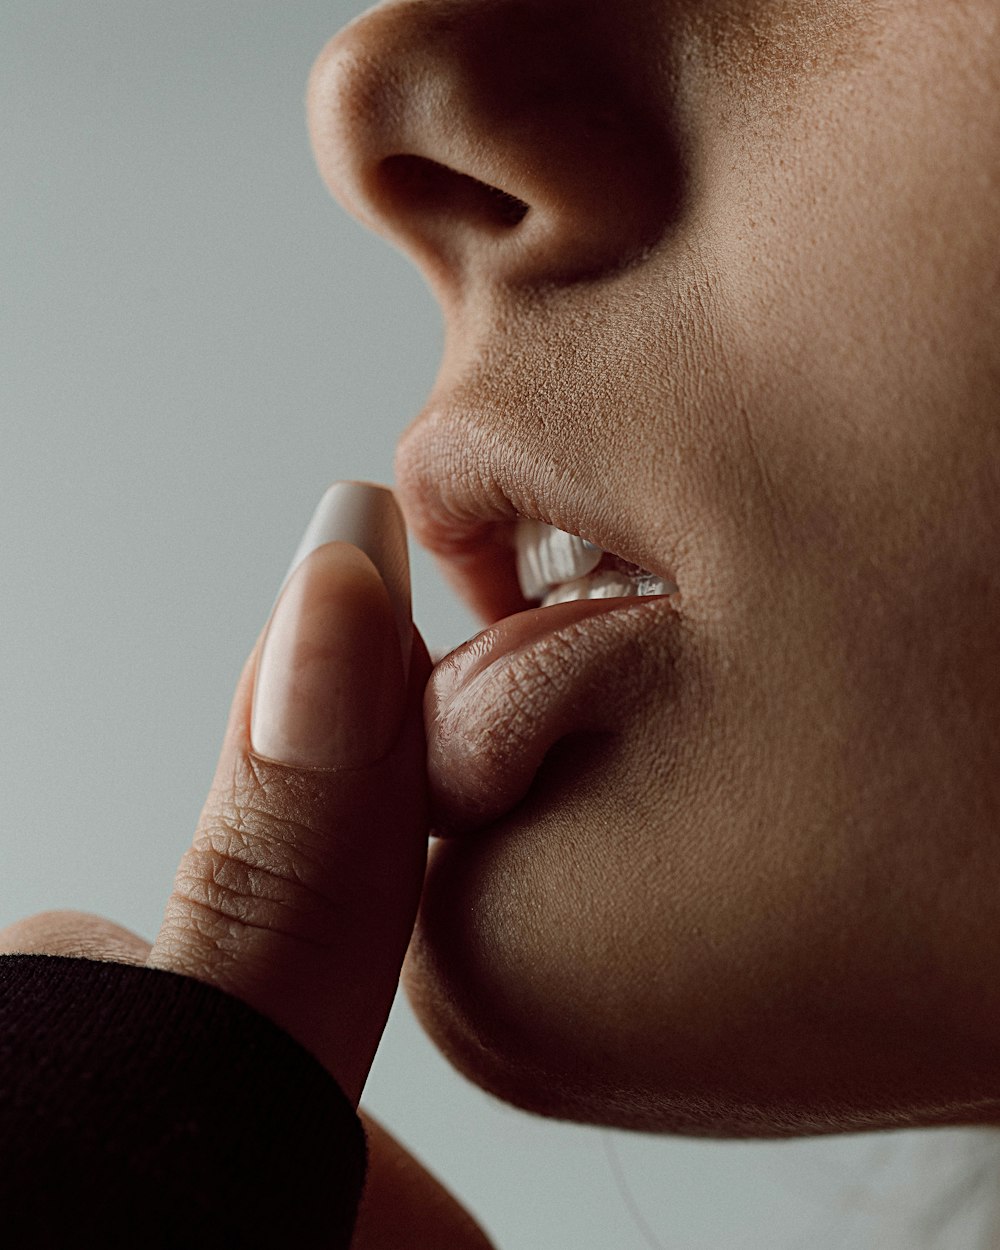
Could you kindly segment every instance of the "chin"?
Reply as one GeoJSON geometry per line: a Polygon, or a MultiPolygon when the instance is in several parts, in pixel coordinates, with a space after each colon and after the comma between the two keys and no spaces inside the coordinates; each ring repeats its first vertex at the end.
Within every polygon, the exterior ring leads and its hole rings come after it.
{"type": "Polygon", "coordinates": [[[713,873],[690,875],[691,845],[713,837],[705,824],[693,825],[663,797],[649,798],[649,768],[630,764],[620,743],[599,737],[565,742],[551,752],[525,800],[503,818],[463,836],[434,841],[418,919],[403,972],[403,987],[421,1026],[459,1073],[491,1095],[530,1114],[571,1122],[664,1134],[717,1138],[774,1138],[937,1125],[997,1124],[1000,1110],[993,1092],[993,1047],[954,1013],[942,1011],[936,1023],[915,1020],[891,977],[879,976],[866,952],[836,971],[814,957],[828,945],[815,897],[807,906],[809,930],[777,926],[778,902],[755,890],[746,910],[709,934],[703,920],[721,909],[713,873]],[[763,913],[773,934],[769,956],[751,921],[763,913]]]}
{"type": "Polygon", "coordinates": [[[476,876],[490,868],[461,861],[445,847],[436,857],[423,919],[415,933],[403,972],[402,985],[415,1015],[437,1049],[462,1076],[498,1100],[532,1115],[584,1125],[704,1139],[779,1139],[897,1129],[1000,1125],[1000,1102],[973,1091],[983,1087],[972,1072],[962,1091],[925,1056],[923,1062],[904,1055],[896,1070],[887,1070],[877,1054],[853,1056],[860,1061],[850,1072],[835,1068],[818,1074],[798,1066],[784,1045],[765,1047],[779,1080],[743,1079],[739,1064],[727,1066],[726,1049],[677,1046],[673,1057],[657,1068],[666,1030],[659,1030],[648,1048],[627,1048],[624,1033],[618,1046],[610,1045],[603,1030],[572,1027],[555,1012],[529,1013],[530,994],[521,996],[509,980],[509,952],[487,949],[475,934],[475,917],[461,921],[442,899],[457,889],[473,909],[490,906],[487,892],[476,893],[476,876]]]}
{"type": "MultiPolygon", "coordinates": [[[[663,985],[649,966],[650,944],[627,909],[649,867],[642,852],[642,830],[626,833],[637,812],[624,767],[606,740],[564,742],[550,753],[526,799],[506,817],[461,838],[438,839],[432,846],[418,921],[403,970],[402,984],[415,1014],[436,1047],[461,1074],[495,1098],[534,1115],[583,1124],[706,1137],[771,1136],[823,1130],[816,1122],[804,1130],[803,1109],[765,1107],[739,1098],[720,1070],[727,1065],[723,1055],[693,1061],[694,1040],[688,1027],[664,1027],[663,985]],[[629,881],[629,861],[637,877],[629,881]]],[[[669,1014],[707,1026],[704,1002],[669,1014]]],[[[674,989],[700,997],[697,985],[674,989]]]]}
{"type": "Polygon", "coordinates": [[[661,1117],[651,1113],[650,1091],[631,1086],[622,1069],[614,1039],[604,1036],[615,968],[604,964],[601,922],[591,931],[592,942],[582,951],[578,932],[586,920],[575,903],[596,868],[580,850],[600,836],[603,815],[586,798],[597,799],[596,788],[587,784],[582,758],[604,754],[601,742],[573,741],[552,750],[524,801],[505,817],[460,838],[437,839],[431,848],[420,912],[403,971],[402,984],[418,1020],[443,1055],[465,1077],[502,1101],[536,1115],[582,1123],[662,1129],[661,1117]]]}

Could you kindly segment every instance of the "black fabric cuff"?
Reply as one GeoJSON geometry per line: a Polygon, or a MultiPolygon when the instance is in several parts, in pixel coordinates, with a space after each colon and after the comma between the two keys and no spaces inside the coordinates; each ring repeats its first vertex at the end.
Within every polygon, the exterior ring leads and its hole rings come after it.
{"type": "Polygon", "coordinates": [[[366,1172],[366,1145],[362,1124],[348,1098],[315,1058],[274,1023],[236,998],[197,980],[157,969],[64,956],[0,954],[0,1224],[6,1244],[28,1247],[99,1245],[103,1247],[348,1247],[366,1172]]]}

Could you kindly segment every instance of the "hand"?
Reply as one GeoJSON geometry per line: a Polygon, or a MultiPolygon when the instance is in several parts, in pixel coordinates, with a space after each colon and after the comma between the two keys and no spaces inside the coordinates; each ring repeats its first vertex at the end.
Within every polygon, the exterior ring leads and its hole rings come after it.
{"type": "MultiPolygon", "coordinates": [[[[152,944],[108,920],[75,912],[46,912],[0,930],[0,952],[61,954],[145,964],[204,980],[242,999],[284,1028],[323,1063],[356,1107],[392,1004],[420,898],[428,837],[421,697],[431,667],[427,652],[410,619],[404,524],[389,491],[343,482],[324,495],[267,628],[262,632],[239,678],[214,779],[192,845],[182,858],[159,933],[152,944]]],[[[369,1178],[353,1245],[358,1250],[418,1250],[435,1246],[488,1250],[489,1243],[464,1211],[385,1131],[366,1117],[371,1153],[369,1178]]]]}

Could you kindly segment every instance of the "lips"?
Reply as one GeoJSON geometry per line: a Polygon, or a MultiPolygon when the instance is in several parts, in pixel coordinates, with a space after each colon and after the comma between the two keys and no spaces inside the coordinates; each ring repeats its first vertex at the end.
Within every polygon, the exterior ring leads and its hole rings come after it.
{"type": "Polygon", "coordinates": [[[614,703],[606,698],[608,685],[635,666],[629,652],[648,643],[677,612],[667,598],[621,598],[568,602],[509,616],[446,656],[434,669],[425,698],[429,773],[435,833],[439,836],[461,834],[486,825],[508,812],[527,794],[539,768],[552,747],[571,734],[614,732],[617,727],[614,703]]]}
{"type": "Polygon", "coordinates": [[[663,542],[648,543],[617,502],[601,486],[599,475],[593,478],[576,466],[571,473],[545,448],[520,435],[524,426],[509,424],[506,431],[493,413],[455,402],[448,406],[431,406],[401,439],[396,458],[397,490],[411,531],[420,543],[438,558],[443,574],[473,611],[488,625],[530,607],[533,600],[522,593],[517,570],[515,528],[518,517],[544,523],[615,556],[622,563],[675,585],[679,552],[663,551],[663,542]]]}
{"type": "Polygon", "coordinates": [[[620,509],[557,472],[541,457],[532,457],[492,436],[466,412],[431,409],[403,439],[396,459],[400,498],[415,536],[438,557],[446,577],[489,627],[444,658],[433,672],[424,701],[435,834],[442,836],[465,833],[491,823],[514,807],[528,792],[543,760],[555,744],[571,734],[613,732],[616,726],[606,695],[618,672],[634,664],[629,651],[647,644],[677,612],[667,595],[677,590],[659,557],[626,531],[620,509]],[[547,548],[541,560],[524,562],[525,543],[517,541],[519,527],[547,548]],[[562,577],[590,584],[573,592],[573,601],[559,601],[562,577]],[[548,606],[530,607],[544,596],[548,606]]]}

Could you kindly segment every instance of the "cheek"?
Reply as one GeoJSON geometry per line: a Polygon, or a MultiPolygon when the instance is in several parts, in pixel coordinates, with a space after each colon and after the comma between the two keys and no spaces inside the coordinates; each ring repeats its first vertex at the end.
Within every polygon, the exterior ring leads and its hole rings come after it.
{"type": "MultiPolygon", "coordinates": [[[[777,111],[739,152],[721,129],[696,248],[710,279],[714,338],[691,316],[710,376],[684,374],[685,300],[672,304],[676,333],[656,358],[669,364],[648,385],[670,401],[671,423],[643,426],[627,404],[620,423],[595,427],[593,462],[637,508],[649,499],[651,533],[691,534],[675,555],[690,633],[668,695],[656,658],[634,684],[615,736],[565,741],[553,752],[526,801],[511,816],[466,840],[435,844],[403,983],[438,1047],[467,1075],[500,1097],[540,1114],[641,1129],[770,1134],[960,1121],[993,1087],[1000,998],[993,974],[1000,951],[993,915],[1000,879],[993,843],[1000,814],[1000,617],[997,390],[997,211],[986,179],[969,178],[989,145],[990,102],[968,126],[925,83],[959,81],[955,66],[879,64],[879,54],[839,70],[803,117],[777,111]],[[680,401],[671,388],[673,374],[689,380],[680,401]]],[[[911,43],[886,39],[888,58],[911,43]]]]}
{"type": "Polygon", "coordinates": [[[745,403],[756,395],[789,401],[787,434],[792,436],[814,401],[823,419],[808,435],[821,440],[832,415],[895,440],[898,422],[920,427],[921,442],[933,439],[940,406],[965,412],[964,433],[989,400],[989,420],[975,427],[994,430],[1000,363],[1000,59],[996,51],[994,5],[974,4],[918,13],[917,6],[842,6],[873,10],[856,23],[854,42],[842,40],[838,57],[823,66],[807,46],[797,49],[799,72],[786,81],[766,80],[743,65],[743,92],[717,71],[700,82],[700,104],[711,123],[698,133],[699,237],[721,280],[719,334],[735,357],[745,403]]]}

